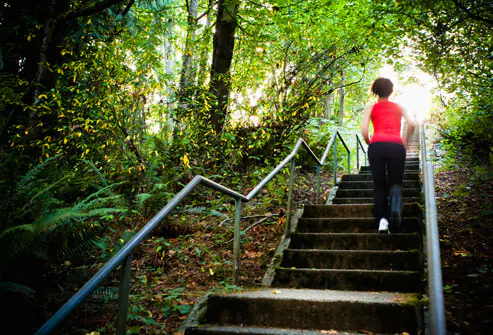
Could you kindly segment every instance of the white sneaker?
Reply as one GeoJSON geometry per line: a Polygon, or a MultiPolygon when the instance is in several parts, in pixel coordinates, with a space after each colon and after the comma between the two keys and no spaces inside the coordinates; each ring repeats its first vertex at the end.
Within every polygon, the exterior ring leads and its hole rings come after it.
{"type": "Polygon", "coordinates": [[[389,228],[389,223],[386,218],[382,218],[379,223],[379,226],[378,233],[390,233],[389,228]]]}

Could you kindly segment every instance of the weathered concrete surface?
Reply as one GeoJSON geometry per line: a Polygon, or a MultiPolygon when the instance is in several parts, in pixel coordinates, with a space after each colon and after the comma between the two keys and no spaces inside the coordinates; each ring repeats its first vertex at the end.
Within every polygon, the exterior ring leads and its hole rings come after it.
{"type": "MultiPolygon", "coordinates": [[[[209,326],[205,325],[205,326],[196,327],[188,330],[186,334],[189,335],[228,334],[239,334],[262,335],[319,335],[324,334],[319,330],[308,330],[298,329],[278,328],[258,327],[236,326],[209,326]]],[[[330,333],[344,335],[362,335],[362,333],[358,333],[338,332],[336,333],[332,330],[326,330],[326,333],[330,333]]]]}
{"type": "MultiPolygon", "coordinates": [[[[369,181],[373,180],[371,174],[354,174],[350,175],[345,175],[342,177],[342,181],[369,181]]],[[[410,172],[408,171],[404,173],[404,179],[407,180],[420,180],[421,176],[418,172],[410,172]]]]}
{"type": "MultiPolygon", "coordinates": [[[[336,197],[339,198],[350,198],[352,197],[357,198],[362,197],[366,197],[368,198],[373,197],[373,189],[345,189],[339,188],[336,192],[336,197]]],[[[403,197],[416,197],[414,198],[420,197],[421,193],[419,188],[404,188],[403,191],[403,197]]]]}
{"type": "MultiPolygon", "coordinates": [[[[375,219],[371,217],[365,218],[355,218],[350,217],[346,218],[301,218],[298,222],[298,232],[305,233],[375,233],[377,230],[377,223],[375,219]]],[[[423,227],[423,223],[421,219],[417,217],[405,217],[402,222],[402,233],[421,233],[423,227]]]]}
{"type": "Polygon", "coordinates": [[[209,295],[208,310],[204,320],[204,324],[274,327],[311,330],[316,329],[337,329],[343,331],[354,331],[363,330],[372,332],[389,333],[403,332],[416,333],[420,323],[419,315],[420,309],[417,296],[412,294],[360,292],[346,292],[323,290],[314,290],[271,289],[267,290],[220,295],[209,295]]]}
{"type": "Polygon", "coordinates": [[[321,249],[344,250],[421,250],[422,238],[416,234],[378,234],[374,233],[296,233],[292,234],[290,248],[297,249],[321,249]]]}
{"type": "MultiPolygon", "coordinates": [[[[352,197],[354,198],[335,198],[332,203],[333,204],[373,204],[374,200],[373,198],[356,198],[352,197]]],[[[415,203],[420,201],[420,199],[416,197],[417,198],[407,197],[403,197],[404,204],[405,203],[415,203]]]]}
{"type": "MultiPolygon", "coordinates": [[[[352,204],[350,205],[306,205],[304,208],[304,218],[325,218],[348,217],[374,217],[374,204],[352,204]]],[[[422,209],[418,203],[404,203],[402,217],[418,217],[422,216],[422,209]]]]}
{"type": "Polygon", "coordinates": [[[382,270],[410,270],[417,271],[422,267],[421,254],[418,250],[410,251],[394,251],[372,250],[328,250],[306,249],[287,249],[284,253],[284,257],[280,267],[292,268],[341,269],[362,269],[367,270],[371,269],[382,270]]]}
{"type": "MultiPolygon", "coordinates": [[[[339,185],[339,189],[373,189],[373,181],[369,180],[370,181],[342,181],[339,185]]],[[[418,180],[408,180],[404,179],[403,182],[403,188],[413,188],[420,187],[420,181],[418,180]]]]}
{"type": "Polygon", "coordinates": [[[419,292],[422,288],[422,274],[418,271],[401,271],[397,270],[393,271],[385,270],[323,269],[311,269],[303,268],[299,269],[285,268],[279,268],[276,272],[276,276],[272,286],[279,287],[323,289],[340,290],[382,291],[405,292],[419,292]]]}
{"type": "Polygon", "coordinates": [[[275,252],[270,264],[264,276],[262,281],[262,285],[267,286],[271,286],[275,275],[275,269],[279,267],[282,261],[284,251],[289,247],[291,240],[291,234],[296,231],[298,227],[298,223],[303,214],[303,209],[297,209],[291,219],[291,227],[290,232],[282,237],[279,245],[275,252]]]}

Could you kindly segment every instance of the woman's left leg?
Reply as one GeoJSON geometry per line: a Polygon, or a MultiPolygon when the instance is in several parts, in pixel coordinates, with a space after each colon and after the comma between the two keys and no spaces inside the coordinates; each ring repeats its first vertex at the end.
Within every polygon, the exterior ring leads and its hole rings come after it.
{"type": "Polygon", "coordinates": [[[388,173],[388,183],[390,190],[390,213],[392,230],[396,232],[401,231],[401,220],[403,203],[402,198],[402,190],[406,152],[404,146],[400,144],[394,144],[389,147],[388,173]]]}

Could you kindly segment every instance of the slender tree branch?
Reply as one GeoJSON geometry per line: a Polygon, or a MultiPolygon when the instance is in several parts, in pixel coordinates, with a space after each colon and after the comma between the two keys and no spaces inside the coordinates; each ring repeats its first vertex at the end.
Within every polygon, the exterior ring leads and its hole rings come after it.
{"type": "Polygon", "coordinates": [[[464,12],[471,18],[478,21],[489,24],[489,25],[493,25],[493,20],[488,19],[475,14],[461,2],[457,0],[452,0],[456,6],[458,8],[464,12]]]}

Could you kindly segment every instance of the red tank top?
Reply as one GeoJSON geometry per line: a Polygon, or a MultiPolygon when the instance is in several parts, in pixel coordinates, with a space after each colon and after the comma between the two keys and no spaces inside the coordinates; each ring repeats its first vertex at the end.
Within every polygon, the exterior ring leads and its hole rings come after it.
{"type": "Polygon", "coordinates": [[[386,101],[378,101],[372,108],[371,115],[371,119],[374,129],[373,135],[371,139],[371,143],[378,142],[393,142],[402,144],[401,131],[401,125],[402,111],[400,106],[394,102],[386,101]]]}

